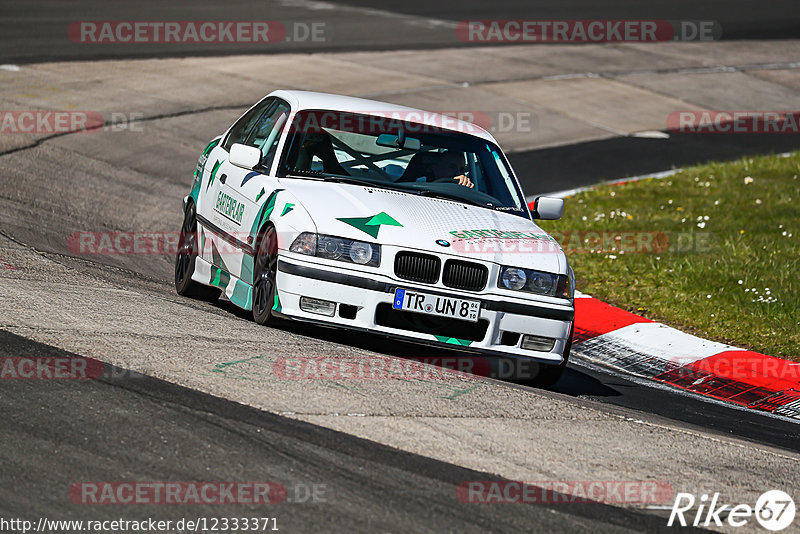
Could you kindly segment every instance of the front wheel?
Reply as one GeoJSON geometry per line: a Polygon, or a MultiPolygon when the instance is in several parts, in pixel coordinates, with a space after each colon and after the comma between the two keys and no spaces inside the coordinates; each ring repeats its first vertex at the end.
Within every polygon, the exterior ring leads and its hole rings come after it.
{"type": "Polygon", "coordinates": [[[260,232],[256,252],[254,270],[252,315],[254,320],[257,324],[264,325],[276,321],[273,312],[276,302],[277,289],[276,285],[278,256],[277,251],[277,240],[275,229],[270,226],[260,232]]]}
{"type": "Polygon", "coordinates": [[[179,241],[178,251],[176,255],[174,280],[177,293],[183,296],[205,300],[216,300],[220,294],[220,290],[215,288],[203,285],[194,281],[191,277],[194,272],[196,260],[198,254],[197,239],[197,226],[195,205],[191,202],[186,210],[179,241]]]}

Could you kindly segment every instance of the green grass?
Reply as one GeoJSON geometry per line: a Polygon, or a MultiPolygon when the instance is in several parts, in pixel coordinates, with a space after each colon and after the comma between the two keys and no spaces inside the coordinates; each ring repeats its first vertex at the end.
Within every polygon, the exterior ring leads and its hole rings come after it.
{"type": "Polygon", "coordinates": [[[734,162],[709,164],[686,169],[673,176],[596,189],[567,198],[564,219],[542,223],[562,244],[575,271],[578,289],[609,303],[700,336],[800,362],[800,177],[800,152],[785,158],[773,156],[746,158],[734,162]],[[601,246],[583,231],[607,231],[625,236],[642,231],[645,240],[656,231],[656,242],[669,247],[659,252],[640,252],[629,245],[621,254],[619,247],[601,246]]]}

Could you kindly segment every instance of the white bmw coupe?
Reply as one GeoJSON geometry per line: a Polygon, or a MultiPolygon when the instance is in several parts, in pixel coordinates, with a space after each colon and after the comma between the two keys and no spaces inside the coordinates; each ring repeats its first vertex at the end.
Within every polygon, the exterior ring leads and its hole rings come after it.
{"type": "Polygon", "coordinates": [[[251,313],[256,322],[265,325],[277,317],[319,323],[499,356],[528,359],[538,363],[537,384],[552,385],[562,374],[571,348],[574,316],[574,275],[560,246],[533,221],[537,219],[560,219],[564,201],[541,196],[528,206],[514,173],[492,135],[477,126],[447,116],[375,101],[320,93],[279,90],[266,96],[206,147],[198,161],[190,194],[184,200],[184,219],[175,269],[175,283],[178,294],[203,298],[224,297],[251,313]]]}

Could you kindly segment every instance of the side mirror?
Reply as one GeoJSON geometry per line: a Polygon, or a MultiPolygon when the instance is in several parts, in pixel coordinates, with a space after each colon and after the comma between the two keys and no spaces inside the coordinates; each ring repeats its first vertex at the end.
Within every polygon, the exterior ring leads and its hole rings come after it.
{"type": "Polygon", "coordinates": [[[229,160],[232,164],[246,169],[251,170],[261,162],[261,152],[258,148],[237,143],[231,145],[229,160]]]}
{"type": "Polygon", "coordinates": [[[534,208],[532,214],[534,219],[549,220],[557,220],[561,218],[564,210],[564,200],[562,199],[550,197],[537,197],[534,202],[534,208]]]}

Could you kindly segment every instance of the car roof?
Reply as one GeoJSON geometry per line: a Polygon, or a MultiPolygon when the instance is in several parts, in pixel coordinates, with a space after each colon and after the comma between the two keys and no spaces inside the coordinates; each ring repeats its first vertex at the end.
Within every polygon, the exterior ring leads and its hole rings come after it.
{"type": "Polygon", "coordinates": [[[327,110],[369,114],[379,113],[385,116],[393,116],[396,112],[405,121],[440,127],[451,130],[465,133],[478,137],[496,144],[494,137],[480,126],[438,113],[374,100],[327,93],[295,90],[277,90],[267,95],[279,97],[287,101],[295,111],[306,110],[327,110]]]}

